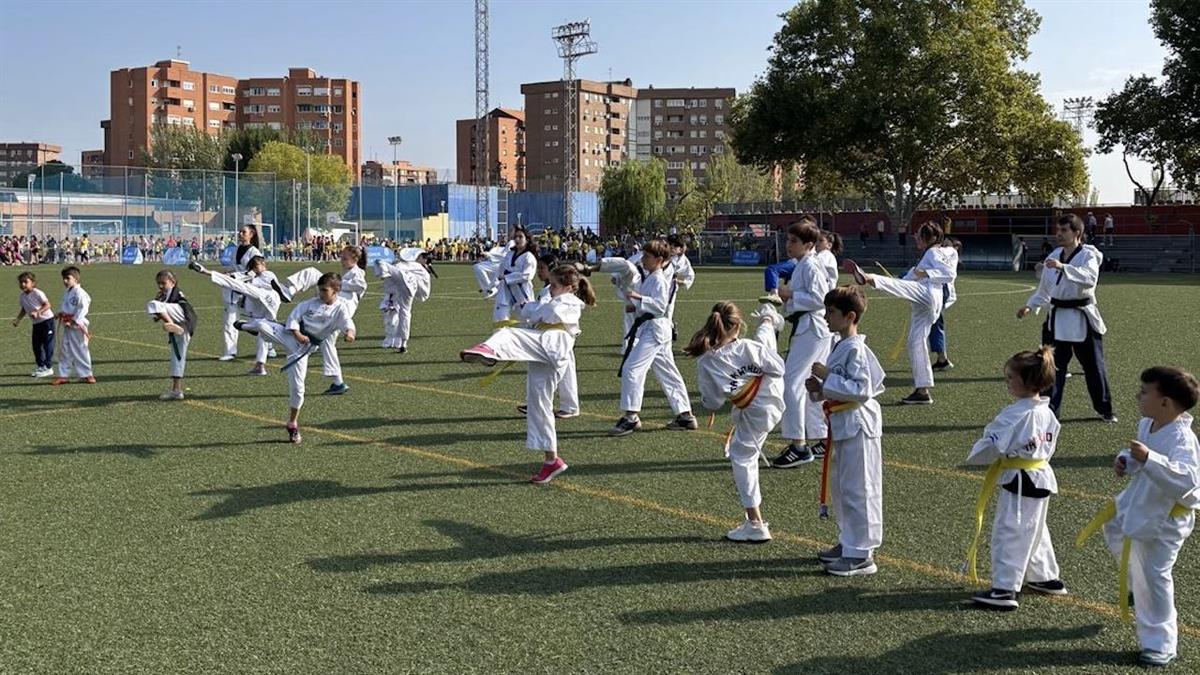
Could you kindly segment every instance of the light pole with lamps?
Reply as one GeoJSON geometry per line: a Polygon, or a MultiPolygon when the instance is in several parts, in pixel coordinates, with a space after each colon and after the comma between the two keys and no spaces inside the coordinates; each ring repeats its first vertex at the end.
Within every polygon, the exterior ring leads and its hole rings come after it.
{"type": "Polygon", "coordinates": [[[239,153],[233,153],[230,157],[234,160],[235,168],[235,230],[240,230],[241,226],[240,221],[240,194],[239,190],[240,170],[240,162],[244,157],[239,153]]]}
{"type": "Polygon", "coordinates": [[[392,167],[394,191],[394,215],[393,242],[398,238],[398,213],[399,209],[398,198],[399,172],[397,166],[397,151],[403,140],[401,136],[397,135],[388,137],[388,142],[393,146],[393,163],[392,167]]]}

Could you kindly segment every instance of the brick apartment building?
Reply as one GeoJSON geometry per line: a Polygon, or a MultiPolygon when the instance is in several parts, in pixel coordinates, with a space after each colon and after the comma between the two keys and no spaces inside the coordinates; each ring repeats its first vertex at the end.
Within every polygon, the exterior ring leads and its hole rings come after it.
{"type": "MultiPolygon", "coordinates": [[[[580,79],[578,83],[576,144],[579,190],[598,191],[604,167],[617,165],[631,155],[630,118],[638,92],[630,80],[603,82],[580,79]]],[[[563,105],[564,81],[522,84],[521,91],[525,98],[526,132],[526,186],[531,191],[561,191],[565,179],[564,120],[563,105]]]]}
{"type": "MultiPolygon", "coordinates": [[[[487,116],[489,155],[492,168],[488,183],[508,185],[512,190],[521,191],[526,190],[526,128],[524,111],[504,108],[495,108],[487,116]]],[[[477,119],[472,118],[456,120],[456,179],[461,184],[476,184],[477,119]]]]}
{"type": "Polygon", "coordinates": [[[666,162],[666,187],[669,198],[675,195],[681,172],[687,165],[701,185],[704,180],[704,175],[713,156],[726,152],[730,130],[727,120],[736,91],[732,88],[680,88],[658,89],[651,87],[637,91],[636,111],[633,122],[633,142],[630,156],[643,161],[656,156],[666,162]]]}
{"type": "Polygon", "coordinates": [[[103,163],[110,166],[141,165],[141,149],[149,147],[152,126],[156,124],[173,124],[202,129],[214,135],[238,128],[268,127],[309,134],[325,146],[325,152],[341,157],[356,176],[360,165],[359,118],[359,84],[353,80],[323,77],[306,68],[290,68],[286,77],[241,79],[232,76],[191,70],[188,62],[169,58],[148,67],[124,68],[110,73],[110,118],[101,122],[104,133],[103,163]]]}
{"type": "Polygon", "coordinates": [[[104,176],[105,152],[101,148],[100,150],[87,150],[81,151],[81,175],[85,178],[91,178],[100,177],[104,176]]]}
{"type": "Polygon", "coordinates": [[[11,143],[0,143],[0,185],[10,185],[12,180],[32,168],[54,160],[58,160],[62,150],[60,146],[37,142],[13,142],[11,143]]]}
{"type": "Polygon", "coordinates": [[[437,172],[435,168],[413,166],[410,162],[401,160],[394,163],[384,164],[374,160],[369,160],[362,165],[361,172],[361,183],[371,185],[378,185],[433,184],[438,182],[437,172]]]}

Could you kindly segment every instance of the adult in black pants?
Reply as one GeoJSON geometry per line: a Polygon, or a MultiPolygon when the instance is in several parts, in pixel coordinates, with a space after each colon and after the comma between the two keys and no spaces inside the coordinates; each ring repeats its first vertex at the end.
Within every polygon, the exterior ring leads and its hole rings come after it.
{"type": "Polygon", "coordinates": [[[1103,420],[1110,423],[1116,423],[1108,384],[1102,338],[1107,330],[1095,303],[1095,290],[1104,255],[1094,247],[1083,243],[1084,224],[1078,216],[1070,214],[1058,218],[1056,236],[1058,245],[1044,261],[1037,290],[1017,313],[1018,318],[1046,309],[1049,313],[1042,330],[1042,343],[1053,346],[1056,371],[1055,385],[1049,392],[1051,408],[1058,416],[1067,376],[1067,369],[1073,354],[1082,366],[1093,407],[1103,420]]]}

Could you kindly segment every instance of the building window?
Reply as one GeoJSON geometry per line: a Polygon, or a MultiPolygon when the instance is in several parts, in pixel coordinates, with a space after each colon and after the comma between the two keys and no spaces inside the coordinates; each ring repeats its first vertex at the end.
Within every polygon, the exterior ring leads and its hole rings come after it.
{"type": "Polygon", "coordinates": [[[704,125],[708,124],[708,119],[707,115],[700,115],[699,118],[699,124],[704,125]]]}
{"type": "Polygon", "coordinates": [[[236,91],[235,87],[231,86],[221,86],[221,93],[227,95],[235,95],[236,91]]]}
{"type": "Polygon", "coordinates": [[[188,81],[182,81],[182,89],[185,90],[191,91],[195,89],[195,85],[194,82],[188,81]]]}
{"type": "Polygon", "coordinates": [[[208,89],[210,93],[219,93],[220,89],[218,85],[209,85],[208,89]]]}
{"type": "Polygon", "coordinates": [[[266,96],[280,96],[282,91],[278,88],[266,88],[266,96]]]}
{"type": "Polygon", "coordinates": [[[700,99],[698,102],[700,108],[706,108],[708,103],[708,99],[700,99]]]}
{"type": "Polygon", "coordinates": [[[312,96],[312,88],[309,86],[298,86],[296,92],[298,96],[312,96]]]}
{"type": "Polygon", "coordinates": [[[551,125],[547,124],[545,125],[544,126],[544,131],[550,131],[551,129],[551,125]]]}
{"type": "Polygon", "coordinates": [[[213,128],[221,128],[221,120],[208,120],[208,127],[213,128]]]}
{"type": "Polygon", "coordinates": [[[281,113],[281,105],[267,105],[267,113],[281,113]]]}
{"type": "Polygon", "coordinates": [[[722,130],[716,130],[714,133],[714,137],[718,139],[724,139],[725,135],[724,131],[722,130]]]}
{"type": "Polygon", "coordinates": [[[714,100],[714,107],[718,109],[722,109],[723,108],[724,100],[722,99],[718,99],[714,100]]]}
{"type": "Polygon", "coordinates": [[[544,95],[544,99],[550,99],[551,97],[551,92],[545,92],[544,95]]]}
{"type": "Polygon", "coordinates": [[[661,99],[654,99],[653,103],[653,107],[655,108],[659,108],[663,107],[663,100],[661,99]]]}
{"type": "Polygon", "coordinates": [[[310,104],[297,104],[297,112],[302,113],[308,113],[313,111],[313,106],[310,104]]]}
{"type": "Polygon", "coordinates": [[[333,145],[336,147],[343,147],[344,142],[342,138],[335,138],[333,141],[333,145]]]}
{"type": "Polygon", "coordinates": [[[220,102],[210,101],[208,104],[208,109],[214,111],[219,111],[221,108],[220,102]]]}
{"type": "Polygon", "coordinates": [[[134,157],[134,153],[131,149],[128,153],[128,157],[129,159],[133,159],[134,157]]]}
{"type": "Polygon", "coordinates": [[[703,139],[707,137],[707,130],[703,129],[702,129],[700,130],[699,131],[699,138],[703,139]]]}
{"type": "Polygon", "coordinates": [[[341,87],[334,87],[333,90],[333,96],[336,97],[342,97],[343,95],[343,88],[341,87]]]}
{"type": "Polygon", "coordinates": [[[714,118],[714,123],[718,125],[724,125],[724,116],[722,115],[716,115],[714,118]]]}
{"type": "Polygon", "coordinates": [[[685,101],[682,99],[668,99],[666,102],[666,105],[669,109],[674,107],[679,108],[685,107],[685,101]]]}
{"type": "Polygon", "coordinates": [[[344,114],[344,106],[340,105],[332,105],[332,112],[335,114],[344,114]]]}
{"type": "Polygon", "coordinates": [[[663,134],[662,130],[656,130],[652,133],[654,134],[654,139],[657,140],[662,138],[663,134]]]}
{"type": "Polygon", "coordinates": [[[341,123],[334,123],[333,126],[333,130],[336,132],[342,132],[345,126],[341,123]]]}

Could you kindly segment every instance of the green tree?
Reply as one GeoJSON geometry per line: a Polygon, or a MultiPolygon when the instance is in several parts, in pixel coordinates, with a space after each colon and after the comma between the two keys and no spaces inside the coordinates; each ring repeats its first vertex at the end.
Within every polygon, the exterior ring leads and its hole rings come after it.
{"type": "Polygon", "coordinates": [[[93,192],[94,188],[88,181],[73,172],[75,168],[58,160],[52,160],[42,165],[31,165],[17,170],[17,174],[11,180],[11,187],[27,189],[29,185],[29,176],[34,175],[33,185],[35,189],[57,190],[61,187],[64,191],[75,192],[93,192]]]}
{"type": "Polygon", "coordinates": [[[263,213],[275,212],[278,221],[292,224],[298,234],[308,222],[323,223],[325,212],[344,213],[350,196],[351,173],[338,156],[308,154],[294,145],[280,141],[272,141],[261,147],[247,168],[251,172],[265,172],[274,174],[276,182],[286,184],[286,188],[273,193],[271,183],[250,183],[242,190],[242,205],[259,206],[263,213]],[[296,181],[299,209],[293,209],[290,187],[296,181]],[[309,202],[308,189],[311,189],[311,212],[307,211],[309,202]]]}
{"type": "Polygon", "coordinates": [[[662,160],[655,158],[648,161],[626,161],[615,167],[607,168],[602,177],[599,193],[601,204],[601,220],[607,231],[630,232],[647,227],[660,221],[666,200],[665,181],[665,164],[662,160]]]}
{"type": "Polygon", "coordinates": [[[979,192],[1019,191],[1041,197],[1078,194],[1087,183],[1083,146],[1068,124],[1056,119],[1050,106],[1038,95],[1038,77],[1018,70],[1014,64],[1028,55],[1027,43],[1041,20],[1019,0],[929,0],[917,3],[887,0],[812,0],[796,5],[784,15],[785,24],[775,37],[767,72],[735,103],[731,116],[734,148],[740,160],[766,168],[778,163],[801,162],[807,172],[832,178],[869,198],[896,223],[908,223],[917,207],[979,192]]]}
{"type": "Polygon", "coordinates": [[[142,161],[147,170],[144,178],[146,195],[154,197],[203,201],[203,209],[219,208],[224,193],[220,173],[226,142],[224,136],[215,136],[194,127],[168,124],[156,124],[151,128],[150,147],[141,151],[142,161]]]}
{"type": "Polygon", "coordinates": [[[235,162],[232,156],[239,153],[242,157],[238,167],[238,171],[246,171],[251,162],[260,150],[268,143],[275,141],[287,141],[282,131],[266,127],[241,128],[227,135],[227,145],[225,155],[222,161],[222,166],[225,171],[234,171],[235,162]]]}
{"type": "Polygon", "coordinates": [[[667,207],[665,214],[665,220],[668,227],[673,225],[681,232],[694,234],[703,228],[711,212],[711,202],[694,175],[689,162],[685,161],[681,170],[678,183],[675,187],[674,195],[667,207]]]}
{"type": "Polygon", "coordinates": [[[714,155],[708,163],[704,192],[711,203],[734,203],[774,201],[771,177],[762,169],[751,165],[739,163],[733,153],[727,152],[714,155]]]}
{"type": "Polygon", "coordinates": [[[1200,190],[1200,4],[1189,0],[1154,0],[1152,7],[1151,25],[1168,53],[1161,81],[1145,75],[1130,77],[1121,91],[1114,93],[1099,103],[1095,115],[1095,126],[1100,136],[1097,148],[1103,154],[1114,152],[1119,146],[1128,176],[1150,210],[1168,173],[1176,184],[1185,189],[1200,190]],[[1128,161],[1131,156],[1150,164],[1154,171],[1151,181],[1143,182],[1134,177],[1128,161]]]}

